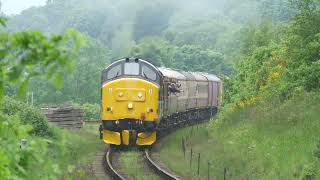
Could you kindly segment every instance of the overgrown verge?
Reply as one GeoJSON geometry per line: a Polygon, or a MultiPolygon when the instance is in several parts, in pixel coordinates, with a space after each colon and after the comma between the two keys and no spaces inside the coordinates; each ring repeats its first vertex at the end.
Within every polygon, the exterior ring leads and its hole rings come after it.
{"type": "Polygon", "coordinates": [[[238,179],[316,179],[320,179],[320,171],[319,144],[320,138],[318,133],[320,128],[320,93],[309,93],[303,95],[294,97],[284,103],[276,100],[261,103],[255,106],[238,109],[234,111],[226,111],[220,115],[218,119],[212,122],[209,127],[198,132],[194,129],[194,135],[186,141],[186,155],[184,158],[181,142],[181,138],[190,136],[190,129],[182,131],[175,135],[170,137],[169,141],[163,148],[161,152],[162,159],[168,164],[170,168],[190,179],[197,177],[205,178],[208,174],[208,167],[210,172],[210,176],[219,179],[223,178],[225,169],[227,178],[238,179]],[[198,152],[201,154],[200,163],[200,176],[197,175],[198,152]],[[192,163],[190,169],[190,151],[192,147],[193,155],[192,163]]]}
{"type": "Polygon", "coordinates": [[[42,115],[40,111],[23,103],[17,101],[10,98],[5,98],[3,102],[3,107],[0,113],[0,177],[7,179],[87,179],[91,176],[90,167],[86,165],[91,158],[90,154],[94,153],[100,145],[95,134],[86,131],[72,130],[73,131],[59,129],[48,124],[46,118],[42,115]]]}

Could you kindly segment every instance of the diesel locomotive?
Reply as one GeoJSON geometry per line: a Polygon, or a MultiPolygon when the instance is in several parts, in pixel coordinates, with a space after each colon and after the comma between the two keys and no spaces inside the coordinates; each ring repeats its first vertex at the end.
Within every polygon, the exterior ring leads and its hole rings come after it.
{"type": "Polygon", "coordinates": [[[100,127],[100,133],[101,137],[105,143],[113,145],[132,145],[145,146],[154,144],[158,136],[166,132],[168,129],[185,124],[195,123],[202,120],[208,119],[216,113],[220,102],[219,101],[222,91],[222,82],[217,76],[204,73],[188,72],[160,67],[157,67],[147,61],[135,58],[124,58],[116,61],[103,70],[101,81],[101,116],[102,124],[100,127]]]}

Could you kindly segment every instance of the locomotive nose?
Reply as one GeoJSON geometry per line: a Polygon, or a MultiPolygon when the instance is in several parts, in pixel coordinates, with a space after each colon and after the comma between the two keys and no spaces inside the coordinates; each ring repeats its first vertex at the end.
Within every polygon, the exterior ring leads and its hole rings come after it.
{"type": "Polygon", "coordinates": [[[106,84],[103,88],[104,93],[103,94],[102,100],[104,103],[102,104],[103,108],[102,119],[107,120],[123,120],[127,119],[149,121],[154,121],[158,119],[158,115],[157,111],[158,107],[158,86],[142,79],[134,78],[124,78],[122,79],[116,80],[106,84]]]}

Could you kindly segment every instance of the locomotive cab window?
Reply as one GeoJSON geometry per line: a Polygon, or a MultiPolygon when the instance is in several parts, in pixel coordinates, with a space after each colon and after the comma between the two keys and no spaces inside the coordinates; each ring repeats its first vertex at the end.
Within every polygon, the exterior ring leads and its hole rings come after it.
{"type": "Polygon", "coordinates": [[[149,79],[155,81],[157,77],[157,74],[152,70],[148,67],[146,66],[142,66],[142,76],[143,76],[147,79],[149,79]]]}
{"type": "Polygon", "coordinates": [[[124,63],[124,74],[127,75],[139,75],[139,63],[124,63]]]}
{"type": "Polygon", "coordinates": [[[117,77],[121,75],[122,74],[121,65],[120,63],[119,65],[117,65],[111,68],[107,73],[107,79],[112,79],[117,77]]]}

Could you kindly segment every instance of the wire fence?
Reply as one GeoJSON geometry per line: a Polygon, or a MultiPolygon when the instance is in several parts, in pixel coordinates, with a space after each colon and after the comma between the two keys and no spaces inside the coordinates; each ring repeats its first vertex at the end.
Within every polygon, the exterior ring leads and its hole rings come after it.
{"type": "MultiPolygon", "coordinates": [[[[199,131],[199,125],[191,127],[191,128],[188,133],[182,136],[181,139],[181,151],[183,154],[184,159],[189,162],[189,166],[190,170],[191,173],[196,175],[202,179],[204,179],[204,173],[207,179],[209,180],[214,178],[213,173],[213,161],[208,159],[201,155],[201,152],[196,152],[192,147],[187,147],[187,143],[195,134],[195,133],[199,131]],[[205,164],[206,166],[203,165],[205,164]]],[[[228,167],[224,167],[221,169],[223,180],[226,180],[228,177],[228,167]]]]}

